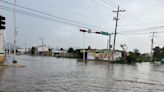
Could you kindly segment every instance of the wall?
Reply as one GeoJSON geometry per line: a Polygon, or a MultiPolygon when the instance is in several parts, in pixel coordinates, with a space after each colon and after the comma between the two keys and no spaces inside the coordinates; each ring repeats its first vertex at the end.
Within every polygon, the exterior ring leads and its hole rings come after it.
{"type": "Polygon", "coordinates": [[[4,31],[0,30],[0,53],[4,53],[4,31]]]}
{"type": "MultiPolygon", "coordinates": [[[[112,54],[110,53],[100,53],[88,52],[87,55],[87,59],[92,60],[98,59],[99,60],[112,60],[112,54]]],[[[116,60],[122,57],[122,53],[120,52],[115,52],[114,55],[114,60],[116,60]]]]}

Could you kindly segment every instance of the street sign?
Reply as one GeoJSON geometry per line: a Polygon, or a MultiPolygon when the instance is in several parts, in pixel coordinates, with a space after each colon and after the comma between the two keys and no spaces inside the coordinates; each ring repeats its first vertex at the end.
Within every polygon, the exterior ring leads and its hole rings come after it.
{"type": "Polygon", "coordinates": [[[104,35],[110,35],[108,34],[110,33],[106,32],[101,31],[101,34],[104,35]]]}

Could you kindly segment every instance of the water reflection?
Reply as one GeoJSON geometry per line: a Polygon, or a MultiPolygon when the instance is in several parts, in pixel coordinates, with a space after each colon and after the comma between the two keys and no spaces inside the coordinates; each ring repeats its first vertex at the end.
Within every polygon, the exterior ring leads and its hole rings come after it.
{"type": "MultiPolygon", "coordinates": [[[[19,64],[26,65],[26,67],[22,68],[14,68],[0,69],[0,80],[2,87],[0,86],[1,91],[10,92],[23,92],[29,92],[27,91],[34,92],[128,92],[164,92],[164,65],[156,66],[152,64],[148,63],[143,63],[132,65],[115,64],[111,64],[106,62],[102,62],[90,61],[86,63],[84,62],[80,62],[74,59],[68,59],[49,57],[40,57],[22,56],[18,56],[17,59],[19,63],[19,64]]],[[[10,59],[5,63],[9,64],[11,63],[10,59]]]]}
{"type": "Polygon", "coordinates": [[[4,86],[2,82],[3,77],[5,70],[6,69],[1,66],[0,67],[0,91],[2,91],[1,88],[2,87],[4,86]]]}

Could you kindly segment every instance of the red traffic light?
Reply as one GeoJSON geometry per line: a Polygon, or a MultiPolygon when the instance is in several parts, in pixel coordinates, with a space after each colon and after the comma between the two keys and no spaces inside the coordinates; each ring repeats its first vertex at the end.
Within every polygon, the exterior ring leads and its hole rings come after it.
{"type": "Polygon", "coordinates": [[[80,32],[86,32],[86,30],[82,29],[80,29],[80,32]]]}

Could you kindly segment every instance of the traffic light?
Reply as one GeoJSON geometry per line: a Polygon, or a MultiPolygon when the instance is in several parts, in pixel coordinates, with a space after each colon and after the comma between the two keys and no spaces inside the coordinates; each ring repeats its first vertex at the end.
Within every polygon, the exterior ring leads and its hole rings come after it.
{"type": "Polygon", "coordinates": [[[94,32],[97,34],[101,34],[101,32],[94,32]]]}
{"type": "Polygon", "coordinates": [[[4,17],[0,15],[0,30],[3,29],[5,29],[5,17],[4,17]]]}
{"type": "Polygon", "coordinates": [[[86,32],[86,30],[82,29],[80,29],[80,32],[86,32]]]}

